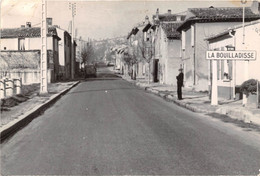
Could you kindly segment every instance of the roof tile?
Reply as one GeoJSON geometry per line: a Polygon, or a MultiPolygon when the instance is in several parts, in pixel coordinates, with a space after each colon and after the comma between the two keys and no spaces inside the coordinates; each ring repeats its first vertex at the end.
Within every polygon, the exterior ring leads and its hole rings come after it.
{"type": "MultiPolygon", "coordinates": [[[[193,21],[199,21],[204,20],[202,21],[212,22],[216,21],[221,22],[229,22],[240,21],[243,17],[243,8],[241,7],[222,7],[220,8],[189,8],[188,11],[193,15],[186,19],[185,20],[182,24],[177,30],[179,31],[189,26],[192,22],[193,21]]],[[[253,13],[250,7],[246,7],[245,10],[245,21],[250,21],[260,19],[260,14],[257,14],[253,13]]]]}
{"type": "Polygon", "coordinates": [[[0,68],[1,70],[18,69],[39,69],[40,67],[40,50],[35,50],[33,51],[1,51],[0,56],[0,68]]]}
{"type": "MultiPolygon", "coordinates": [[[[37,27],[32,27],[28,28],[7,28],[1,29],[1,34],[0,32],[1,38],[10,38],[27,37],[31,38],[36,37],[40,37],[41,35],[41,28],[37,27]]],[[[57,32],[55,27],[49,27],[47,36],[57,36],[57,32]]]]}
{"type": "MultiPolygon", "coordinates": [[[[224,8],[191,8],[188,10],[194,14],[196,18],[206,19],[210,19],[223,18],[221,19],[230,18],[242,18],[243,7],[226,7],[224,8]]],[[[249,7],[246,7],[245,10],[245,16],[246,18],[255,17],[259,17],[259,15],[258,14],[254,14],[249,7]]]]}
{"type": "Polygon", "coordinates": [[[167,38],[174,39],[172,38],[178,39],[180,38],[180,34],[177,30],[177,29],[180,25],[182,23],[162,23],[161,25],[163,30],[166,34],[167,38]]]}

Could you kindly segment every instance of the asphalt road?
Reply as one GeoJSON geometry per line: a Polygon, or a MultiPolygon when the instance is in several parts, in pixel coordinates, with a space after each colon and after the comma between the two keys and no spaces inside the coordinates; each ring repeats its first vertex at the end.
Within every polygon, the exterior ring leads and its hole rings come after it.
{"type": "Polygon", "coordinates": [[[154,95],[150,94],[119,78],[100,72],[98,78],[82,82],[65,95],[51,107],[12,137],[1,145],[1,167],[3,175],[94,175],[137,175],[141,174],[194,175],[255,175],[259,173],[260,165],[260,134],[253,131],[247,131],[234,125],[203,115],[194,113],[181,108],[154,95]]]}

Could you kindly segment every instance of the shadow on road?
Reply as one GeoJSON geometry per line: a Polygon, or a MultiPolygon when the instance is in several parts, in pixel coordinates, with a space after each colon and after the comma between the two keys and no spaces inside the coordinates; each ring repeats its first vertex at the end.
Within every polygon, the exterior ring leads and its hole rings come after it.
{"type": "Polygon", "coordinates": [[[80,91],[70,92],[66,94],[75,94],[79,93],[94,92],[106,92],[107,90],[107,92],[111,91],[120,90],[129,90],[138,89],[136,88],[133,87],[129,88],[121,88],[107,89],[96,89],[90,90],[80,91]]]}
{"type": "Polygon", "coordinates": [[[245,132],[246,131],[255,131],[260,132],[260,126],[256,125],[252,123],[245,123],[245,122],[241,120],[235,119],[232,118],[227,115],[220,114],[216,113],[208,113],[210,114],[206,114],[214,118],[216,118],[221,120],[226,123],[232,123],[239,127],[243,128],[245,132]]]}

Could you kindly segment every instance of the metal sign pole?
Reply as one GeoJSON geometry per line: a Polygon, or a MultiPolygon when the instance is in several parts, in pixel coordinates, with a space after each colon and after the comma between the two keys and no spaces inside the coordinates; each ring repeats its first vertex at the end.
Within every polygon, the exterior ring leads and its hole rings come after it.
{"type": "Polygon", "coordinates": [[[217,79],[217,73],[218,75],[217,71],[218,73],[217,66],[217,60],[212,60],[212,86],[211,101],[211,105],[218,105],[218,94],[217,79]]]}

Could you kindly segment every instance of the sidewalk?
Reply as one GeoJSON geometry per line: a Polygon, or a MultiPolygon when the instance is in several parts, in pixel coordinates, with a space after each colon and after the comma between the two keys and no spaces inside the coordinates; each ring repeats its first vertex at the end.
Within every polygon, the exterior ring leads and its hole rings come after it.
{"type": "Polygon", "coordinates": [[[219,105],[215,106],[212,106],[208,95],[206,92],[198,92],[194,91],[190,88],[183,88],[183,100],[177,100],[177,87],[169,85],[164,85],[157,83],[153,83],[147,84],[147,80],[141,79],[133,80],[127,76],[122,76],[123,79],[136,85],[141,88],[145,89],[147,91],[155,94],[159,96],[180,106],[190,110],[194,112],[209,114],[213,114],[217,113],[220,114],[227,115],[233,119],[234,119],[248,123],[252,123],[256,125],[260,125],[260,109],[255,108],[243,107],[242,104],[242,100],[229,100],[219,99],[219,105]]]}
{"type": "Polygon", "coordinates": [[[73,81],[69,82],[64,82],[54,83],[48,84],[48,94],[39,95],[39,84],[36,84],[28,86],[24,86],[22,94],[11,97],[5,99],[1,103],[1,122],[0,127],[1,139],[5,138],[6,135],[12,131],[17,130],[13,128],[19,128],[27,122],[31,120],[52,103],[57,100],[60,96],[64,94],[73,87],[79,83],[79,81],[73,81]]]}

